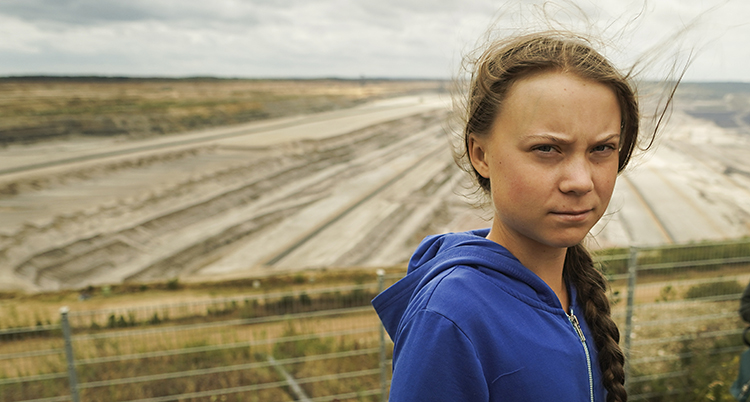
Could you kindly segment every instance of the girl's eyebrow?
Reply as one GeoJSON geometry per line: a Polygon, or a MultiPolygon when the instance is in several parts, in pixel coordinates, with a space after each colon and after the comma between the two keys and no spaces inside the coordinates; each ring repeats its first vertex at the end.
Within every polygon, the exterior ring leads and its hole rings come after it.
{"type": "MultiPolygon", "coordinates": [[[[576,141],[571,138],[566,138],[563,136],[552,134],[530,134],[523,139],[527,141],[540,140],[547,141],[558,144],[570,144],[576,141]]],[[[603,143],[615,139],[619,141],[620,133],[614,133],[600,140],[595,141],[603,143]]]]}
{"type": "Polygon", "coordinates": [[[534,141],[539,140],[551,142],[558,144],[568,144],[574,142],[572,139],[568,139],[552,134],[530,134],[525,137],[524,140],[529,141],[534,141]]]}
{"type": "Polygon", "coordinates": [[[619,143],[620,136],[621,137],[620,133],[614,133],[601,140],[601,142],[607,142],[614,139],[617,139],[619,143]]]}

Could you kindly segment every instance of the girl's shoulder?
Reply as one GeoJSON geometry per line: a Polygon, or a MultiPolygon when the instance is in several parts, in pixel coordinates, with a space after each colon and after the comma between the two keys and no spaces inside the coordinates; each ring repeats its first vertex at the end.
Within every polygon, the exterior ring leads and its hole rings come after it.
{"type": "Polygon", "coordinates": [[[558,308],[547,300],[549,296],[540,293],[539,289],[520,279],[495,270],[458,265],[441,273],[430,280],[413,296],[410,307],[411,311],[424,310],[435,312],[458,323],[466,321],[471,321],[478,317],[486,317],[488,312],[496,310],[500,313],[511,310],[518,311],[529,309],[558,314],[558,308]]]}

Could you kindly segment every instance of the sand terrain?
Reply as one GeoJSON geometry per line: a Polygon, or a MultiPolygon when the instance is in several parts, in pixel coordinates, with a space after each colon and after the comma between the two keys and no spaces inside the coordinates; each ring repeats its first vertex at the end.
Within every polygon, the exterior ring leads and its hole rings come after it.
{"type": "MultiPolygon", "coordinates": [[[[342,110],[282,118],[148,139],[96,138],[53,141],[30,145],[11,145],[0,151],[0,289],[50,290],[129,281],[161,281],[176,277],[197,280],[268,274],[300,269],[358,266],[386,266],[403,263],[426,234],[486,226],[486,212],[466,204],[467,180],[451,159],[445,121],[449,112],[449,100],[436,94],[381,100],[342,110]]],[[[617,185],[609,213],[593,231],[593,247],[663,244],[734,238],[750,234],[750,136],[740,130],[726,129],[676,110],[670,126],[650,153],[634,162],[617,185]]]]}

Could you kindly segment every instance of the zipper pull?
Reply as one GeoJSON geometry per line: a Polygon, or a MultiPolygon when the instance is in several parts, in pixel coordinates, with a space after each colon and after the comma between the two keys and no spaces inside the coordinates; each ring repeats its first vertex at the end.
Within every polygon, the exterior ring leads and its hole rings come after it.
{"type": "Polygon", "coordinates": [[[581,341],[581,342],[585,343],[585,337],[578,320],[571,308],[571,311],[569,315],[569,319],[578,335],[581,341]]]}

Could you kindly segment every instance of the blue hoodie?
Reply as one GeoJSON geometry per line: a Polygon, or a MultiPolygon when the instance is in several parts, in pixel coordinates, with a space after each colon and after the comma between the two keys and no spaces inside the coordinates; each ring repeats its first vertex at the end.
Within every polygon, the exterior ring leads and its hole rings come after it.
{"type": "Polygon", "coordinates": [[[582,402],[591,401],[604,402],[606,393],[603,387],[594,342],[583,316],[583,309],[576,304],[575,289],[570,289],[571,312],[565,312],[554,292],[535,274],[525,267],[505,248],[486,238],[488,228],[479,231],[432,236],[425,239],[412,257],[406,276],[374,299],[373,304],[394,343],[392,379],[390,397],[391,402],[441,401],[582,402]]]}

